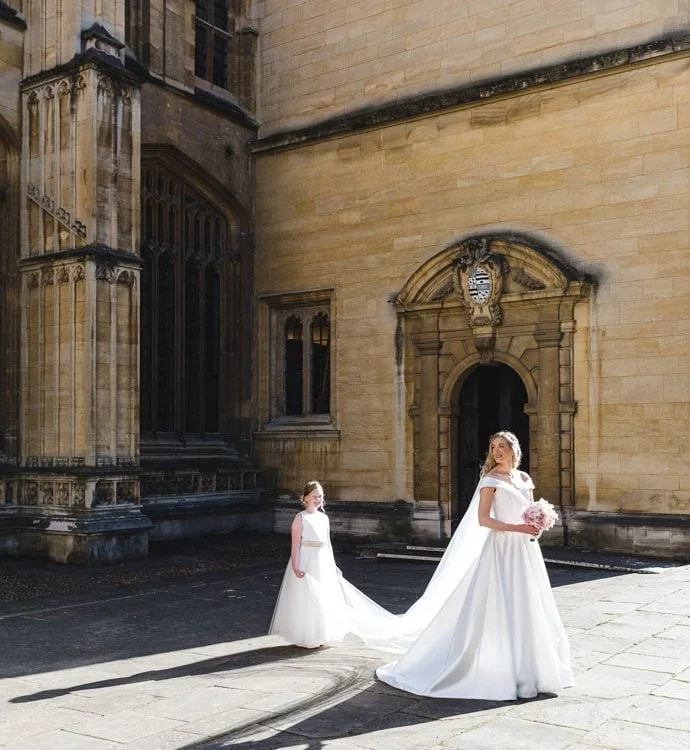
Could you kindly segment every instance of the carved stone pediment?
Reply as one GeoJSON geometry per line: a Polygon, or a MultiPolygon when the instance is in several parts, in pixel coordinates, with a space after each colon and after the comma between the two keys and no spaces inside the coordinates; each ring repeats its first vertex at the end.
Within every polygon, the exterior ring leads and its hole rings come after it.
{"type": "MultiPolygon", "coordinates": [[[[499,299],[508,295],[561,294],[570,289],[574,292],[591,281],[579,270],[569,265],[552,250],[515,236],[498,234],[473,237],[452,244],[422,265],[407,282],[395,299],[395,303],[404,310],[412,306],[453,301],[487,306],[491,302],[482,300],[489,288],[489,296],[496,305],[499,299]],[[470,286],[463,286],[463,277],[470,286]],[[470,276],[474,274],[470,285],[470,276]]],[[[473,320],[485,317],[496,321],[501,314],[485,310],[481,313],[472,313],[473,320]]]]}

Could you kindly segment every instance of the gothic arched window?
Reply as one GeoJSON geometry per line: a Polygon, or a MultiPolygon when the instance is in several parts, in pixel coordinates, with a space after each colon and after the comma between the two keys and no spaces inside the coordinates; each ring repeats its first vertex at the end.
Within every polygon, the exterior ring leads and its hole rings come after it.
{"type": "Polygon", "coordinates": [[[234,258],[231,252],[231,228],[225,215],[211,202],[183,180],[159,166],[145,166],[143,177],[142,202],[142,255],[143,259],[141,313],[141,427],[143,435],[153,437],[162,434],[208,436],[228,431],[222,415],[221,376],[223,365],[223,330],[235,327],[225,314],[224,301],[232,292],[234,258]]]}
{"type": "Polygon", "coordinates": [[[289,415],[298,415],[303,413],[303,364],[304,360],[303,341],[303,327],[300,318],[296,316],[290,316],[286,322],[284,342],[285,360],[284,372],[285,376],[285,413],[289,415]]]}
{"type": "Polygon", "coordinates": [[[315,414],[329,413],[330,399],[330,327],[329,318],[326,313],[319,313],[313,318],[311,326],[311,412],[315,414]]]}

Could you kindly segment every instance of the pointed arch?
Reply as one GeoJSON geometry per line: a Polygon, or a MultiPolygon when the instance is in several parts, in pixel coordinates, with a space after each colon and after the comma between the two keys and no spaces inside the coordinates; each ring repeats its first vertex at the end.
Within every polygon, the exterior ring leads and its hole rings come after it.
{"type": "Polygon", "coordinates": [[[141,408],[142,450],[157,440],[179,439],[182,444],[201,440],[213,443],[238,440],[241,432],[241,402],[248,385],[248,359],[244,354],[243,337],[248,325],[251,261],[247,239],[248,221],[245,209],[214,177],[203,172],[194,161],[170,146],[147,147],[142,158],[140,247],[143,261],[141,288],[141,408]]]}

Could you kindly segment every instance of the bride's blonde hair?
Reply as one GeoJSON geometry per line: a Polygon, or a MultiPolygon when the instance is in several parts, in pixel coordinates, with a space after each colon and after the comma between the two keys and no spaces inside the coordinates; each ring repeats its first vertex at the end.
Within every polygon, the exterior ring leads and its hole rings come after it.
{"type": "MultiPolygon", "coordinates": [[[[301,502],[305,508],[307,504],[306,499],[309,494],[318,489],[320,489],[323,495],[323,487],[320,482],[313,480],[308,482],[307,482],[302,493],[301,502]]],[[[320,510],[324,511],[325,499],[321,505],[320,510]]]]}
{"type": "Polygon", "coordinates": [[[512,432],[506,431],[500,431],[490,436],[487,455],[483,466],[480,473],[482,477],[492,471],[497,465],[492,455],[491,447],[494,440],[498,438],[503,438],[510,446],[513,454],[512,461],[513,470],[519,466],[522,456],[522,451],[518,439],[512,432]]]}

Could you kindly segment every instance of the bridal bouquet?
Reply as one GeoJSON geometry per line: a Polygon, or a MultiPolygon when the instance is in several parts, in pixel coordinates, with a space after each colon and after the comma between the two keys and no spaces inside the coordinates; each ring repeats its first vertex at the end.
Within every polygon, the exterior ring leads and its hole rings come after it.
{"type": "Polygon", "coordinates": [[[529,541],[533,541],[540,536],[543,531],[551,529],[558,520],[558,515],[555,510],[553,505],[543,498],[531,503],[522,513],[522,520],[527,524],[533,526],[538,529],[539,533],[536,537],[532,537],[529,541]]]}

